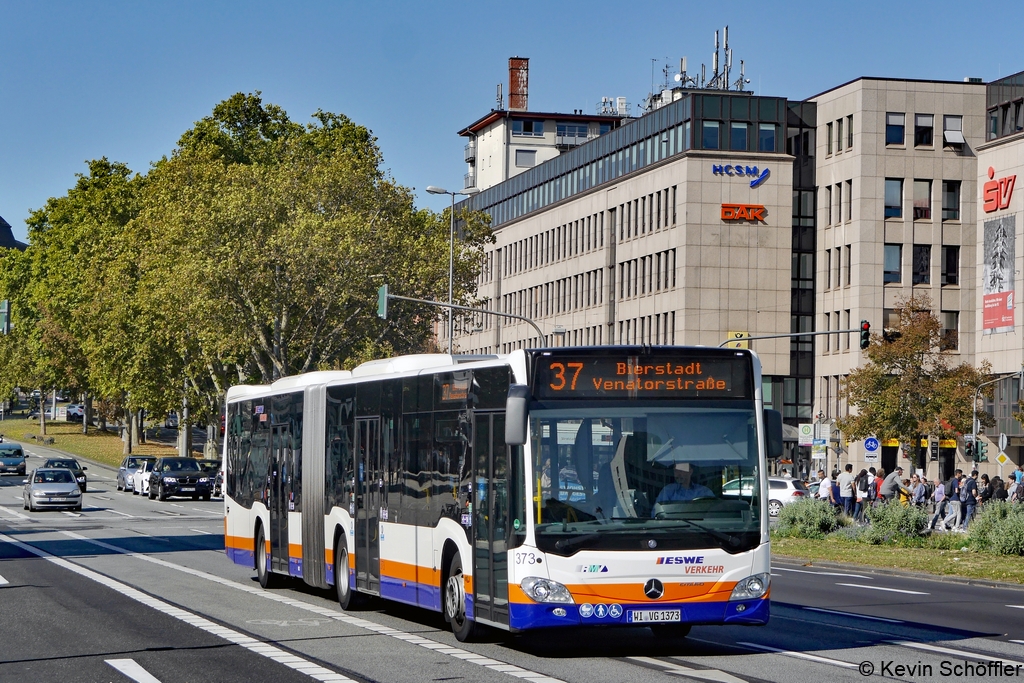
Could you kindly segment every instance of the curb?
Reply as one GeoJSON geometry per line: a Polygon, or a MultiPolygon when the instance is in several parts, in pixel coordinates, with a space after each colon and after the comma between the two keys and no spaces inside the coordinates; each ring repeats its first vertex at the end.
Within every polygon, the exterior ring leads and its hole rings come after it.
{"type": "Polygon", "coordinates": [[[949,575],[944,575],[859,564],[801,558],[772,552],[772,560],[773,564],[778,560],[780,565],[800,566],[807,567],[811,566],[834,569],[854,570],[863,573],[909,578],[955,584],[1024,591],[1024,584],[997,581],[949,575]]]}

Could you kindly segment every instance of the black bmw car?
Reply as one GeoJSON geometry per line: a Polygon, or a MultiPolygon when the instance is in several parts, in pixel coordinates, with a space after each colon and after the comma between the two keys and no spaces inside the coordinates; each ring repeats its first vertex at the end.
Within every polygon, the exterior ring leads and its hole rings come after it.
{"type": "Polygon", "coordinates": [[[167,457],[158,459],[154,464],[149,478],[149,499],[158,498],[163,501],[172,496],[181,497],[189,497],[195,500],[201,497],[205,500],[211,499],[213,488],[213,481],[210,475],[202,470],[198,461],[192,458],[178,457],[167,457]]]}
{"type": "Polygon", "coordinates": [[[85,473],[86,467],[81,466],[77,460],[73,458],[49,458],[43,464],[42,468],[65,468],[71,470],[82,492],[87,491],[87,477],[85,473]]]}

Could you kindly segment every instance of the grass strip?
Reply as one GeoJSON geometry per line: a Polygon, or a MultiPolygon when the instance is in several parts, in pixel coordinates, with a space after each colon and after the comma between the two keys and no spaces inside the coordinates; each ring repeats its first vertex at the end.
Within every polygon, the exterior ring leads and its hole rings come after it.
{"type": "MultiPolygon", "coordinates": [[[[54,443],[47,446],[96,462],[118,467],[124,456],[123,451],[124,445],[122,440],[117,434],[99,431],[96,427],[89,427],[89,434],[83,434],[81,423],[47,420],[45,436],[54,438],[54,443]]],[[[39,421],[35,419],[16,419],[7,418],[0,422],[0,432],[7,439],[31,446],[38,442],[28,440],[24,437],[30,434],[41,435],[39,421]]],[[[134,455],[163,456],[173,456],[177,453],[177,448],[155,443],[145,443],[132,450],[134,455]]]]}

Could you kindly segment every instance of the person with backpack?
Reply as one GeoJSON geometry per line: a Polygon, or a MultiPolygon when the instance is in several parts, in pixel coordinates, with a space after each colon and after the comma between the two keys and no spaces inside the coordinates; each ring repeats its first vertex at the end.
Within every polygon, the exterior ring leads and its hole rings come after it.
{"type": "Polygon", "coordinates": [[[853,516],[856,521],[863,521],[864,512],[865,506],[870,504],[868,496],[869,489],[873,487],[873,481],[867,470],[862,469],[858,474],[855,480],[854,492],[856,499],[853,516]]]}
{"type": "Polygon", "coordinates": [[[960,488],[960,500],[963,511],[963,520],[961,528],[965,532],[977,508],[979,490],[977,480],[978,474],[978,470],[973,470],[970,477],[965,477],[960,488]]]}
{"type": "Polygon", "coordinates": [[[961,518],[961,506],[959,497],[960,489],[960,481],[962,477],[962,470],[957,469],[950,478],[944,485],[944,493],[947,504],[947,510],[948,514],[942,520],[943,528],[948,531],[959,526],[961,518]]]}

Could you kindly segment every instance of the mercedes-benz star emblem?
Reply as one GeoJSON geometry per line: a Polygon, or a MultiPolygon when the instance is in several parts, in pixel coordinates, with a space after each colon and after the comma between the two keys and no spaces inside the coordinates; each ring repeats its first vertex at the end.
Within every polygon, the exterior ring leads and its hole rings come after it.
{"type": "Polygon", "coordinates": [[[647,597],[652,600],[656,600],[662,597],[664,593],[664,588],[662,582],[657,579],[651,579],[644,585],[644,592],[647,597]]]}

